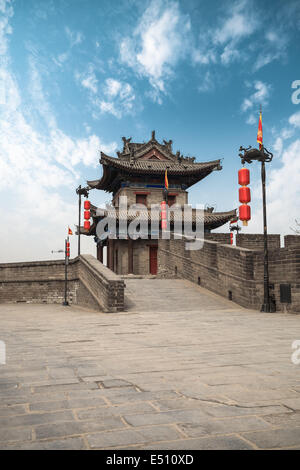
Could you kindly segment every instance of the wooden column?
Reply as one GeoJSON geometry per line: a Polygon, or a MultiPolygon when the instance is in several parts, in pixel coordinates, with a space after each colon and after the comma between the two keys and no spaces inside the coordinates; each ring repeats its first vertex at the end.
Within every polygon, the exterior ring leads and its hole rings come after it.
{"type": "Polygon", "coordinates": [[[97,247],[97,258],[102,264],[103,262],[103,246],[100,244],[98,244],[97,247]]]}
{"type": "Polygon", "coordinates": [[[114,270],[114,241],[113,239],[109,239],[108,242],[108,266],[113,272],[114,270]]]}
{"type": "Polygon", "coordinates": [[[128,241],[128,273],[131,274],[133,273],[133,240],[129,238],[128,241]]]}

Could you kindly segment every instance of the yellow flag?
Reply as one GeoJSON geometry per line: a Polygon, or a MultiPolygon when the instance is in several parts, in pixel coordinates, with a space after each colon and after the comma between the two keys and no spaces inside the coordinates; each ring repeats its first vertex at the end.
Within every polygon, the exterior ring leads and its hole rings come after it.
{"type": "Polygon", "coordinates": [[[168,189],[169,185],[168,184],[167,169],[165,171],[165,189],[169,190],[168,189]]]}

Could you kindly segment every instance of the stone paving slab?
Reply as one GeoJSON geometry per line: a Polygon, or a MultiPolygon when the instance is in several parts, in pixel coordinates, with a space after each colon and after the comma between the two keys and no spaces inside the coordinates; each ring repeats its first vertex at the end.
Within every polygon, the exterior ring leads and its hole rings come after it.
{"type": "Polygon", "coordinates": [[[7,363],[0,366],[0,449],[11,449],[259,449],[300,448],[300,366],[291,362],[293,340],[300,339],[300,317],[292,314],[266,314],[245,309],[184,280],[126,279],[128,302],[127,312],[106,314],[74,307],[21,304],[0,305],[0,339],[6,343],[7,363]]]}

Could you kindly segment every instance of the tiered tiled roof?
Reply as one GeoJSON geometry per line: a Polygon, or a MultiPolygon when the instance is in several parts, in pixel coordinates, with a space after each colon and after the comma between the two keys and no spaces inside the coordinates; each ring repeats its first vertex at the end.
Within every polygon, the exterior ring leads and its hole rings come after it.
{"type": "Polygon", "coordinates": [[[100,162],[103,167],[103,174],[101,179],[90,181],[87,182],[90,188],[95,188],[104,190],[110,192],[114,192],[121,183],[129,177],[138,176],[142,178],[146,176],[149,177],[160,178],[163,184],[165,169],[168,173],[169,183],[172,184],[172,179],[180,179],[189,187],[209,175],[213,170],[221,170],[220,159],[206,162],[195,162],[195,157],[185,157],[178,151],[176,154],[172,153],[172,140],[161,145],[155,138],[154,130],[150,141],[146,143],[131,143],[131,139],[126,139],[123,137],[124,146],[122,152],[118,152],[118,158],[111,157],[101,152],[101,157],[100,162]]]}
{"type": "MultiPolygon", "coordinates": [[[[81,233],[88,235],[95,235],[96,231],[96,225],[99,220],[105,217],[112,218],[116,217],[116,222],[118,225],[119,220],[126,219],[130,222],[137,218],[147,220],[150,224],[151,220],[151,210],[146,208],[137,212],[124,210],[120,211],[117,209],[106,209],[96,208],[95,206],[91,206],[91,213],[93,220],[90,230],[86,230],[81,226],[81,233]]],[[[199,222],[204,222],[204,228],[207,230],[215,229],[236,218],[236,210],[225,212],[210,212],[205,210],[202,212],[197,212],[196,209],[192,209],[191,213],[192,219],[192,224],[199,222]]],[[[160,219],[159,206],[157,211],[153,211],[152,216],[154,220],[160,219]]],[[[176,216],[174,218],[174,212],[170,209],[169,218],[171,225],[172,225],[176,216]]]]}

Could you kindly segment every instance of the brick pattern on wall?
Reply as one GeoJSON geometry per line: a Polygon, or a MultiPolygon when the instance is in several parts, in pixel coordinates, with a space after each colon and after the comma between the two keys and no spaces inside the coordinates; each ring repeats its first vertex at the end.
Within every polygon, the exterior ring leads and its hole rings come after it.
{"type": "Polygon", "coordinates": [[[288,248],[288,247],[295,246],[300,246],[300,235],[286,235],[284,238],[284,246],[288,248]]]}
{"type": "MultiPolygon", "coordinates": [[[[0,303],[9,302],[46,303],[62,303],[64,299],[64,283],[65,269],[63,260],[49,261],[0,264],[0,303]]],[[[108,312],[120,311],[124,310],[124,281],[98,261],[92,255],[84,255],[69,261],[68,272],[68,303],[82,305],[91,308],[108,312]]]]}
{"type": "MultiPolygon", "coordinates": [[[[251,250],[245,248],[221,244],[215,241],[205,240],[202,249],[191,251],[185,250],[185,240],[172,240],[159,240],[158,259],[159,272],[165,277],[177,277],[190,280],[218,294],[228,298],[245,307],[259,309],[263,302],[263,252],[251,250]]],[[[276,301],[277,311],[283,311],[300,312],[300,246],[292,246],[270,251],[269,260],[269,267],[270,283],[274,284],[273,293],[276,301]],[[280,304],[280,284],[291,283],[292,304],[280,304]]]]}
{"type": "Polygon", "coordinates": [[[90,295],[94,298],[95,302],[98,302],[100,308],[107,312],[121,311],[124,310],[124,290],[125,286],[124,281],[116,274],[106,267],[91,255],[82,255],[80,258],[79,273],[79,277],[82,285],[88,290],[90,295]]]}
{"type": "Polygon", "coordinates": [[[212,232],[210,233],[204,233],[204,238],[208,240],[215,241],[224,244],[230,244],[230,233],[221,233],[215,232],[217,233],[212,232]]]}
{"type": "MultiPolygon", "coordinates": [[[[264,234],[238,234],[236,237],[236,246],[237,246],[254,250],[258,250],[260,251],[264,250],[264,234]]],[[[280,234],[268,234],[268,250],[280,249],[280,234]]]]}

